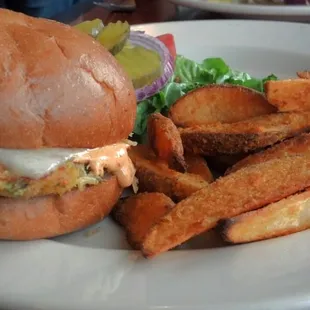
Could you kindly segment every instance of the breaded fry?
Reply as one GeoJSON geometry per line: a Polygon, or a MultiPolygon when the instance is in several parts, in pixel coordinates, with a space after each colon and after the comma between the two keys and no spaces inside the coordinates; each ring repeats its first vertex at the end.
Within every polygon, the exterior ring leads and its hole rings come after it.
{"type": "Polygon", "coordinates": [[[291,79],[289,80],[284,80],[270,81],[266,82],[264,86],[267,98],[269,102],[277,108],[279,112],[298,111],[310,111],[310,79],[291,79]]]}
{"type": "Polygon", "coordinates": [[[253,166],[247,167],[229,175],[218,179],[214,182],[179,203],[156,224],[150,230],[143,243],[142,251],[146,257],[150,257],[170,249],[186,241],[196,235],[215,227],[219,220],[230,218],[248,211],[254,210],[268,204],[279,200],[302,190],[310,185],[310,156],[305,155],[295,156],[277,159],[273,160],[253,166]]]}
{"type": "Polygon", "coordinates": [[[175,206],[174,202],[168,197],[162,193],[141,193],[119,201],[113,210],[112,213],[113,218],[125,228],[128,242],[134,249],[140,249],[143,241],[146,234],[153,225],[170,210],[175,206]]]}
{"type": "Polygon", "coordinates": [[[245,120],[254,117],[272,113],[276,111],[274,107],[270,105],[263,94],[248,88],[236,85],[217,85],[213,84],[192,91],[182,97],[171,107],[169,116],[177,126],[188,127],[198,125],[202,125],[219,122],[224,123],[231,123],[245,120]]]}
{"type": "Polygon", "coordinates": [[[225,240],[234,243],[244,243],[273,238],[301,231],[310,228],[310,190],[296,194],[260,209],[242,214],[227,220],[223,225],[223,235],[225,240]]]}
{"type": "Polygon", "coordinates": [[[209,168],[207,162],[203,157],[196,155],[185,154],[185,160],[187,167],[187,172],[201,176],[204,179],[209,183],[213,182],[214,179],[212,173],[209,168]]]}
{"type": "Polygon", "coordinates": [[[234,166],[227,170],[225,174],[227,175],[240,169],[252,165],[257,164],[285,156],[290,156],[295,155],[301,153],[306,153],[306,152],[310,153],[310,133],[306,133],[295,137],[288,139],[269,148],[263,151],[250,155],[236,163],[234,166]]]}
{"type": "Polygon", "coordinates": [[[302,72],[297,72],[297,76],[300,78],[305,79],[310,79],[310,71],[300,71],[302,72]]]}
{"type": "Polygon", "coordinates": [[[138,179],[140,192],[161,192],[168,196],[175,201],[179,201],[189,196],[196,191],[209,185],[201,176],[188,173],[181,173],[171,169],[164,163],[160,161],[158,161],[151,149],[144,145],[139,145],[129,150],[129,155],[136,168],[136,176],[138,179]]]}
{"type": "Polygon", "coordinates": [[[272,145],[282,140],[310,130],[310,112],[291,112],[287,113],[275,113],[254,118],[244,121],[231,124],[213,124],[179,129],[183,143],[184,148],[186,152],[203,155],[209,155],[228,154],[245,153],[272,145]]]}
{"type": "Polygon", "coordinates": [[[186,164],[184,158],[184,151],[182,142],[179,131],[172,121],[171,119],[165,117],[159,113],[153,113],[148,119],[147,128],[148,134],[148,138],[151,146],[154,152],[158,157],[160,159],[164,161],[168,164],[170,168],[181,172],[186,172],[186,164]]]}

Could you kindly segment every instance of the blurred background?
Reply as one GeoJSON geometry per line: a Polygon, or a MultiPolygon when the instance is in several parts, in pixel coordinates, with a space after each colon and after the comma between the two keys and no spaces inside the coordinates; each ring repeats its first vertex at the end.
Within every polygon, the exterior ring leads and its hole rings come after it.
{"type": "Polygon", "coordinates": [[[123,21],[127,20],[131,24],[171,21],[207,19],[224,19],[231,18],[275,20],[280,20],[304,22],[310,22],[310,11],[309,0],[0,0],[0,6],[27,14],[32,16],[50,18],[64,23],[75,24],[84,20],[99,18],[105,23],[119,20],[123,21]]]}
{"type": "Polygon", "coordinates": [[[0,0],[0,5],[6,8],[17,11],[22,12],[29,15],[39,17],[52,18],[58,14],[62,13],[66,11],[74,8],[74,6],[80,3],[85,3],[89,2],[92,3],[92,1],[82,0],[0,0]]]}

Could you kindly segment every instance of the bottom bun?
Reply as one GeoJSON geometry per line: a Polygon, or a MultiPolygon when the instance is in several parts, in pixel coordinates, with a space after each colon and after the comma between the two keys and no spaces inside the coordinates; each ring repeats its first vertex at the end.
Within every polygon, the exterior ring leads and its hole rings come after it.
{"type": "Polygon", "coordinates": [[[35,198],[27,200],[6,198],[0,198],[0,239],[13,240],[28,240],[52,237],[72,232],[84,228],[101,220],[108,215],[121,195],[122,189],[119,185],[116,177],[110,177],[98,185],[89,187],[83,191],[74,190],[62,196],[47,196],[35,198]]]}

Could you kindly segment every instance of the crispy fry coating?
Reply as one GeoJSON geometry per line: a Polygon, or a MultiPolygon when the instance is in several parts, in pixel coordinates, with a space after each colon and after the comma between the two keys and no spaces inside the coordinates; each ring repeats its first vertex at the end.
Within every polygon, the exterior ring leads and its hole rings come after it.
{"type": "Polygon", "coordinates": [[[146,234],[153,225],[170,210],[175,206],[174,202],[167,196],[161,193],[141,193],[134,196],[129,197],[123,200],[120,200],[113,210],[112,215],[116,221],[122,225],[125,228],[128,242],[134,249],[139,250],[146,234]]]}
{"type": "Polygon", "coordinates": [[[310,133],[306,133],[301,135],[288,139],[269,148],[265,150],[248,156],[238,162],[232,167],[226,171],[225,175],[236,171],[247,166],[257,164],[285,156],[290,156],[295,155],[301,153],[306,153],[306,152],[310,153],[310,133]]]}
{"type": "Polygon", "coordinates": [[[273,202],[278,201],[286,197],[304,189],[310,185],[310,156],[306,154],[297,156],[286,157],[244,168],[217,180],[206,187],[180,202],[156,224],[150,230],[143,243],[142,251],[146,257],[150,257],[170,249],[186,241],[196,235],[215,227],[219,220],[233,217],[248,211],[254,210],[273,202]]]}
{"type": "Polygon", "coordinates": [[[302,72],[297,72],[297,76],[300,78],[305,79],[310,79],[310,71],[300,71],[302,72]]]}
{"type": "Polygon", "coordinates": [[[167,118],[159,113],[153,113],[148,119],[147,129],[148,131],[148,138],[151,146],[154,152],[158,157],[160,159],[164,161],[168,164],[170,168],[182,172],[186,172],[186,164],[184,158],[184,151],[182,142],[179,131],[172,121],[171,119],[167,118]]]}
{"type": "Polygon", "coordinates": [[[185,156],[185,160],[187,167],[187,172],[193,174],[199,175],[209,183],[213,182],[214,179],[212,173],[209,168],[206,160],[202,157],[198,155],[192,155],[186,154],[185,156]]]}
{"type": "Polygon", "coordinates": [[[310,112],[291,112],[289,113],[277,113],[261,116],[244,121],[231,124],[213,124],[179,129],[180,131],[185,151],[189,153],[204,155],[233,154],[249,152],[272,145],[282,140],[310,130],[310,112]]]}
{"type": "Polygon", "coordinates": [[[159,192],[163,193],[175,201],[179,201],[189,196],[193,193],[202,188],[209,185],[201,176],[188,173],[181,173],[171,169],[164,163],[160,161],[158,161],[151,149],[144,145],[139,145],[129,150],[129,155],[136,168],[136,177],[138,178],[139,186],[139,190],[142,192],[159,192]]]}
{"type": "Polygon", "coordinates": [[[250,118],[275,112],[276,110],[273,106],[269,104],[264,95],[251,89],[245,87],[234,85],[214,85],[216,84],[203,87],[192,91],[182,97],[171,107],[169,116],[177,126],[188,127],[198,125],[202,125],[219,122],[222,123],[231,123],[245,120],[250,118]]]}
{"type": "Polygon", "coordinates": [[[244,243],[273,238],[301,231],[310,228],[310,192],[308,189],[307,191],[293,195],[287,198],[257,210],[245,213],[227,220],[223,225],[223,235],[226,241],[233,243],[244,243]]]}
{"type": "Polygon", "coordinates": [[[290,80],[284,80],[270,81],[266,82],[264,86],[267,98],[269,102],[277,108],[279,112],[298,111],[310,111],[310,79],[292,79],[290,80]]]}

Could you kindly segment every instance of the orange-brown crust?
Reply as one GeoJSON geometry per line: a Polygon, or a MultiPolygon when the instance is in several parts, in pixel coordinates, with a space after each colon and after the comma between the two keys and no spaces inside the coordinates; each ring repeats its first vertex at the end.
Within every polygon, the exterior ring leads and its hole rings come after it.
{"type": "Polygon", "coordinates": [[[281,158],[245,168],[226,176],[218,179],[214,182],[180,202],[157,223],[152,228],[145,238],[142,249],[145,256],[153,256],[170,249],[186,241],[192,237],[205,231],[212,229],[221,220],[233,217],[246,212],[257,209],[271,203],[282,199],[306,188],[310,186],[310,167],[309,154],[281,158]]]}
{"type": "Polygon", "coordinates": [[[180,98],[171,108],[169,112],[169,115],[177,126],[188,127],[198,125],[203,125],[217,122],[226,123],[231,123],[245,120],[250,118],[275,112],[277,110],[271,105],[270,105],[264,95],[251,89],[241,86],[225,84],[219,85],[215,84],[211,84],[192,91],[180,98]]]}
{"type": "Polygon", "coordinates": [[[117,142],[122,138],[126,138],[133,128],[136,110],[136,102],[135,93],[131,82],[114,57],[103,47],[89,36],[72,27],[49,20],[33,18],[25,15],[0,8],[0,44],[1,48],[0,59],[0,100],[1,104],[0,127],[0,147],[9,148],[69,147],[84,147],[93,148],[117,142]]]}
{"type": "Polygon", "coordinates": [[[189,173],[181,173],[171,169],[163,161],[158,161],[155,155],[150,148],[145,145],[138,145],[129,150],[129,155],[136,168],[136,176],[138,180],[139,188],[139,192],[159,192],[164,194],[171,198],[174,201],[179,201],[189,196],[195,192],[203,188],[209,184],[208,182],[204,180],[201,176],[189,173]]]}
{"type": "Polygon", "coordinates": [[[209,183],[213,182],[214,180],[213,174],[210,170],[207,162],[206,159],[200,156],[196,155],[185,154],[185,160],[187,167],[187,173],[199,175],[200,176],[209,183]]]}
{"type": "Polygon", "coordinates": [[[148,119],[147,127],[148,135],[149,142],[154,152],[160,160],[162,160],[168,164],[170,168],[182,172],[186,172],[186,165],[184,157],[184,151],[182,142],[179,131],[172,121],[172,120],[164,116],[159,113],[153,113],[148,119]]]}
{"type": "Polygon", "coordinates": [[[28,200],[4,198],[0,198],[0,239],[15,240],[28,240],[51,237],[68,233],[84,228],[101,220],[108,215],[120,196],[122,190],[119,186],[116,177],[110,177],[98,185],[89,187],[85,191],[81,192],[77,190],[70,192],[62,196],[47,196],[35,198],[28,200]]]}
{"type": "Polygon", "coordinates": [[[265,150],[248,156],[238,162],[225,172],[225,176],[240,169],[249,166],[269,161],[270,160],[286,156],[292,156],[301,153],[310,153],[310,136],[309,132],[304,134],[300,135],[290,139],[288,139],[269,148],[265,150]]]}
{"type": "Polygon", "coordinates": [[[229,134],[221,133],[217,134],[211,133],[207,133],[202,131],[197,133],[193,132],[182,132],[182,138],[184,145],[186,151],[201,155],[208,156],[213,156],[221,154],[237,154],[242,152],[246,153],[266,146],[271,145],[285,138],[284,133],[273,133],[233,134],[229,134]]]}
{"type": "Polygon", "coordinates": [[[301,231],[310,228],[310,193],[309,189],[307,191],[293,195],[287,198],[259,209],[245,213],[227,220],[221,224],[223,229],[222,234],[225,240],[232,243],[244,243],[268,239],[286,235],[301,231]]]}
{"type": "Polygon", "coordinates": [[[210,156],[221,154],[229,154],[244,153],[252,151],[272,145],[282,140],[310,130],[310,112],[291,112],[289,113],[275,113],[254,118],[244,121],[231,124],[213,124],[202,126],[188,127],[180,130],[185,152],[210,156]]]}
{"type": "Polygon", "coordinates": [[[310,79],[310,71],[299,71],[301,72],[297,72],[297,76],[300,78],[305,79],[310,79]]]}
{"type": "Polygon", "coordinates": [[[116,221],[124,227],[126,231],[128,243],[135,249],[139,250],[146,234],[154,224],[170,210],[175,206],[174,202],[167,196],[162,193],[148,193],[144,192],[130,197],[124,200],[120,200],[119,202],[113,210],[112,215],[116,221]]]}
{"type": "Polygon", "coordinates": [[[267,81],[264,85],[266,95],[269,102],[278,109],[278,111],[284,112],[291,111],[310,111],[310,79],[298,78],[300,79],[277,80],[273,81],[267,81]]]}

